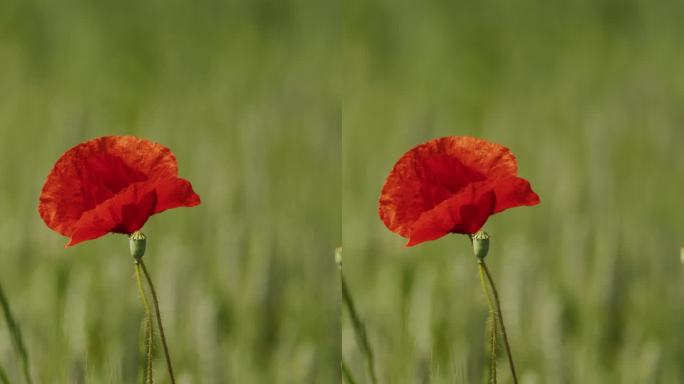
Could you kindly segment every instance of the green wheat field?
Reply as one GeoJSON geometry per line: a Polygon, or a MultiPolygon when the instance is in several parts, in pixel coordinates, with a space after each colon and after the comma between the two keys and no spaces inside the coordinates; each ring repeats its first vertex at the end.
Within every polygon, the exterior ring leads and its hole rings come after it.
{"type": "MultiPolygon", "coordinates": [[[[172,210],[151,218],[144,229],[149,239],[145,260],[156,283],[178,384],[340,383],[340,358],[346,362],[358,383],[369,383],[347,311],[343,309],[333,248],[344,245],[344,273],[373,349],[380,384],[487,382],[486,305],[479,283],[476,263],[466,236],[454,235],[409,248],[377,218],[377,198],[388,171],[405,150],[434,137],[473,134],[508,146],[517,155],[521,176],[530,180],[542,203],[493,216],[485,227],[493,238],[487,262],[498,285],[521,384],[684,383],[684,269],[679,252],[684,243],[684,50],[684,4],[674,1],[558,0],[410,1],[366,0],[84,1],[0,0],[0,281],[26,345],[34,384],[141,382],[143,317],[126,236],[111,235],[64,250],[65,239],[47,228],[36,213],[40,189],[55,160],[71,146],[101,135],[132,134],[167,145],[178,158],[181,177],[190,180],[203,202],[197,208],[172,210]]],[[[0,363],[12,384],[23,383],[22,363],[13,346],[9,324],[0,315],[0,363]]],[[[168,384],[160,345],[156,344],[155,382],[168,384]]],[[[499,383],[511,383],[503,349],[499,353],[499,383]]]]}

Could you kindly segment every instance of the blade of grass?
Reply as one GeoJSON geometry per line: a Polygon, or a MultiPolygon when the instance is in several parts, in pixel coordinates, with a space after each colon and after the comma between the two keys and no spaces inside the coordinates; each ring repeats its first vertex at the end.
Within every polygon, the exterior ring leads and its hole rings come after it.
{"type": "Polygon", "coordinates": [[[374,358],[372,349],[368,339],[365,327],[356,310],[352,295],[346,283],[342,269],[342,251],[341,247],[338,247],[335,252],[335,257],[339,272],[341,281],[343,301],[348,311],[354,330],[357,342],[365,358],[367,373],[372,384],[377,384],[377,379],[374,367],[374,358]]]}
{"type": "Polygon", "coordinates": [[[0,380],[2,383],[3,384],[10,384],[10,382],[6,373],[4,369],[0,365],[0,380]]]}
{"type": "Polygon", "coordinates": [[[20,328],[18,324],[12,315],[10,308],[9,303],[2,287],[0,284],[0,305],[2,308],[5,319],[10,332],[12,344],[16,352],[20,357],[23,373],[27,384],[32,384],[32,382],[30,374],[28,354],[24,344],[20,328]]]}
{"type": "Polygon", "coordinates": [[[344,361],[341,362],[341,367],[344,380],[346,380],[348,384],[356,384],[356,382],[352,375],[351,371],[344,361]]]}

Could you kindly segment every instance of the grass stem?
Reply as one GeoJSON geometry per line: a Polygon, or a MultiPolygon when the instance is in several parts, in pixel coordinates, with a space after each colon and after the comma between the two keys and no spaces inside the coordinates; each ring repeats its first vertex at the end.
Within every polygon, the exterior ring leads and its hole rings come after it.
{"type": "Polygon", "coordinates": [[[170,379],[171,383],[175,384],[175,379],[170,355],[163,327],[159,306],[157,294],[145,264],[141,258],[139,261],[139,263],[142,268],[145,277],[151,292],[155,309],[157,322],[161,338],[166,361],[170,379]]]}
{"type": "Polygon", "coordinates": [[[343,302],[347,309],[353,326],[357,342],[365,358],[365,363],[367,374],[370,380],[371,384],[377,384],[377,378],[375,373],[373,352],[368,339],[365,327],[356,310],[352,295],[348,287],[342,270],[341,255],[341,251],[338,247],[336,257],[341,281],[343,302]]]}
{"type": "MultiPolygon", "coordinates": [[[[19,326],[11,312],[8,300],[0,284],[0,304],[8,327],[10,332],[11,341],[16,352],[20,358],[23,373],[27,384],[32,384],[30,373],[28,353],[27,352],[19,326]]],[[[5,377],[2,379],[6,379],[6,375],[5,377]]]]}
{"type": "Polygon", "coordinates": [[[0,365],[0,382],[3,384],[10,384],[10,382],[6,373],[4,369],[0,365]]]}
{"type": "Polygon", "coordinates": [[[352,375],[351,371],[344,361],[341,362],[341,366],[342,374],[345,381],[349,384],[356,384],[356,382],[352,375]]]}

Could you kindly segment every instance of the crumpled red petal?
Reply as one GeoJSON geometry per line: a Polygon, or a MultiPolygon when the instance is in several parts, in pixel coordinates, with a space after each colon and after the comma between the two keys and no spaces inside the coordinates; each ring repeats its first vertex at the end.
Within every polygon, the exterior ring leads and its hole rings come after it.
{"type": "Polygon", "coordinates": [[[427,241],[434,240],[450,233],[456,232],[461,233],[475,233],[482,227],[492,212],[496,202],[496,197],[492,186],[487,183],[470,184],[460,193],[442,202],[432,209],[423,213],[413,225],[407,246],[412,246],[427,241]]]}
{"type": "Polygon", "coordinates": [[[506,147],[477,138],[456,136],[435,139],[415,147],[402,156],[391,171],[383,187],[379,202],[379,215],[386,226],[394,232],[409,239],[408,246],[435,239],[450,233],[474,233],[482,227],[490,215],[519,205],[533,205],[539,203],[539,197],[532,191],[528,182],[517,176],[517,163],[513,154],[506,147]]]}
{"type": "Polygon", "coordinates": [[[181,178],[171,178],[160,180],[156,185],[157,201],[153,215],[169,209],[180,207],[192,207],[200,204],[200,197],[193,190],[190,182],[181,178]]]}
{"type": "Polygon", "coordinates": [[[131,233],[141,228],[153,213],[157,202],[157,195],[152,184],[138,183],[130,186],[114,197],[100,204],[93,209],[84,213],[74,227],[68,246],[72,246],[84,241],[95,239],[111,232],[122,233],[131,233]]]}
{"type": "Polygon", "coordinates": [[[97,238],[111,232],[126,234],[132,233],[142,228],[150,216],[168,209],[184,206],[191,207],[200,204],[200,198],[192,189],[191,184],[186,180],[179,178],[166,178],[132,184],[114,197],[100,204],[96,208],[85,213],[75,225],[75,229],[67,246],[72,246],[81,242],[97,238]]]}
{"type": "Polygon", "coordinates": [[[539,204],[540,200],[539,196],[533,191],[529,182],[523,178],[517,177],[508,177],[497,180],[494,186],[494,190],[496,195],[496,204],[492,214],[501,212],[507,209],[522,206],[533,206],[539,204]]]}
{"type": "Polygon", "coordinates": [[[130,233],[141,228],[152,214],[176,207],[197,205],[201,202],[188,181],[177,177],[178,168],[175,156],[169,149],[157,143],[131,136],[107,136],[84,142],[68,150],[56,163],[47,178],[40,196],[39,213],[48,226],[61,234],[72,238],[67,246],[99,237],[109,232],[130,233]]]}

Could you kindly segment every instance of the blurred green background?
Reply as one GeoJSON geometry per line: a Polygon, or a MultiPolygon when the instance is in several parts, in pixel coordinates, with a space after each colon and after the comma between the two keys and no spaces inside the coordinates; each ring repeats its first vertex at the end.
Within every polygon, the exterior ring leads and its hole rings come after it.
{"type": "MultiPolygon", "coordinates": [[[[385,178],[396,160],[408,149],[431,138],[449,135],[474,135],[507,145],[517,155],[521,176],[529,179],[543,201],[536,207],[515,209],[491,218],[485,228],[493,237],[488,262],[502,297],[504,312],[521,383],[684,383],[684,278],[678,250],[684,243],[684,212],[681,205],[684,188],[684,50],[684,2],[590,0],[570,1],[527,0],[441,1],[352,0],[345,2],[344,21],[343,158],[343,237],[346,275],[375,349],[379,379],[384,383],[482,383],[487,366],[485,347],[486,303],[479,284],[476,263],[466,237],[455,235],[407,249],[404,240],[386,229],[377,216],[377,199],[385,178]]],[[[348,319],[343,320],[343,354],[358,378],[362,377],[363,367],[348,319]]],[[[499,352],[499,383],[510,382],[504,351],[499,352]]]]}
{"type": "MultiPolygon", "coordinates": [[[[137,292],[126,237],[112,235],[64,250],[65,239],[45,227],[37,213],[38,194],[51,166],[64,151],[82,141],[102,135],[134,134],[171,147],[179,160],[180,176],[190,180],[204,202],[196,208],[172,210],[151,218],[144,229],[149,238],[146,260],[159,291],[162,312],[179,383],[313,383],[336,382],[340,354],[339,293],[331,250],[340,243],[340,97],[338,76],[339,13],[332,3],[303,0],[207,1],[88,1],[0,0],[0,282],[6,291],[29,348],[34,383],[138,383],[142,358],[138,346],[143,310],[137,292]]],[[[0,320],[0,363],[16,383],[23,383],[4,320],[0,320]]],[[[168,382],[160,345],[155,362],[158,383],[168,382]]]]}

